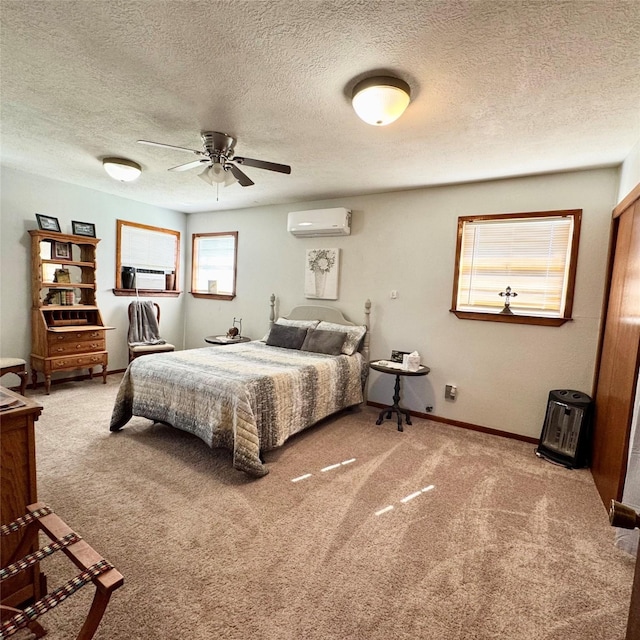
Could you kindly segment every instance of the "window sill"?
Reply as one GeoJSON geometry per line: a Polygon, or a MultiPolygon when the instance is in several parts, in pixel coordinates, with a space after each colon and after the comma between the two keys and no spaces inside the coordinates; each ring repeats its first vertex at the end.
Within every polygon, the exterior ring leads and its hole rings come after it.
{"type": "Polygon", "coordinates": [[[567,322],[572,321],[572,318],[555,318],[521,315],[515,314],[511,315],[496,313],[487,313],[459,311],[453,309],[449,310],[459,318],[462,319],[484,321],[534,325],[549,326],[560,326],[567,322]]]}
{"type": "Polygon", "coordinates": [[[178,297],[181,292],[177,290],[164,290],[142,289],[128,289],[114,288],[112,291],[115,296],[125,296],[134,297],[140,295],[148,297],[178,297]]]}
{"type": "Polygon", "coordinates": [[[212,299],[221,300],[232,300],[236,297],[235,294],[215,294],[200,292],[190,291],[191,295],[196,298],[212,299]]]}

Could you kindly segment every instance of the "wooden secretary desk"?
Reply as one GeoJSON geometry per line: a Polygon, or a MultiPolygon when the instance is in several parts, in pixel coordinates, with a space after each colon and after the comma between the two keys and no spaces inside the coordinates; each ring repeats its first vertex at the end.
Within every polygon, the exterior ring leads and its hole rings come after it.
{"type": "MultiPolygon", "coordinates": [[[[0,396],[3,408],[0,412],[0,436],[2,444],[0,448],[0,519],[3,524],[7,524],[26,514],[26,505],[37,502],[35,442],[35,423],[41,414],[42,408],[40,404],[0,386],[0,396]]],[[[36,600],[46,593],[46,579],[37,564],[2,583],[1,604],[15,607],[29,600],[36,600]]],[[[38,549],[38,530],[28,527],[23,530],[0,538],[0,566],[5,567],[10,562],[19,544],[28,536],[19,558],[38,549]]]]}
{"type": "Polygon", "coordinates": [[[32,282],[32,350],[30,359],[33,387],[37,382],[37,372],[43,372],[45,379],[45,390],[49,395],[52,372],[87,368],[91,378],[94,367],[100,365],[102,369],[103,382],[106,383],[108,356],[106,346],[105,331],[112,328],[105,326],[96,303],[96,247],[100,239],[41,230],[31,230],[32,282]]]}

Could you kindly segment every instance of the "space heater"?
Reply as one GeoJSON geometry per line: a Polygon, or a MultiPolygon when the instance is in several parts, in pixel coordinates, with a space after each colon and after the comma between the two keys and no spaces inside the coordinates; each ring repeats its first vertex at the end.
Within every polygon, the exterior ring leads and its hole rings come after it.
{"type": "Polygon", "coordinates": [[[589,465],[590,451],[592,400],[589,396],[579,391],[563,389],[550,391],[548,401],[545,419],[536,455],[569,468],[581,468],[589,465]]]}

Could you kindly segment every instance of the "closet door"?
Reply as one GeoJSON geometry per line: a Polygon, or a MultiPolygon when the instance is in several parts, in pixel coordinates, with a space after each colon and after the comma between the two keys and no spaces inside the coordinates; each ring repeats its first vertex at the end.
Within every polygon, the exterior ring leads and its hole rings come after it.
{"type": "Polygon", "coordinates": [[[640,336],[640,199],[640,188],[636,187],[630,203],[627,199],[615,210],[614,229],[615,238],[611,279],[595,394],[595,410],[592,457],[592,472],[596,486],[607,509],[611,499],[621,500],[627,465],[629,435],[634,404],[639,358],[640,336]]]}

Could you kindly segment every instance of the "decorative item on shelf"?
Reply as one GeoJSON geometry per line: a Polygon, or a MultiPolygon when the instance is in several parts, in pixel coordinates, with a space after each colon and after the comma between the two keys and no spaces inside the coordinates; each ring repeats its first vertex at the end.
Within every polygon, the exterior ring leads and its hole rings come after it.
{"type": "Polygon", "coordinates": [[[35,214],[38,222],[39,229],[48,231],[57,232],[61,232],[60,224],[57,218],[52,217],[41,214],[35,214]]]}
{"type": "Polygon", "coordinates": [[[510,299],[519,295],[515,292],[512,292],[511,287],[507,286],[505,291],[498,294],[500,296],[505,298],[505,303],[503,308],[500,314],[509,315],[514,315],[510,308],[510,299]]]}
{"type": "Polygon", "coordinates": [[[135,289],[135,267],[123,266],[121,271],[122,287],[124,289],[135,289]]]}
{"type": "Polygon", "coordinates": [[[208,280],[208,293],[211,294],[216,294],[218,293],[217,284],[217,280],[208,280]]]}
{"type": "Polygon", "coordinates": [[[94,223],[89,223],[76,221],[72,221],[72,230],[73,234],[78,235],[89,237],[96,237],[96,232],[94,223]]]}
{"type": "Polygon", "coordinates": [[[168,290],[175,290],[175,273],[172,272],[170,273],[165,274],[165,289],[168,290]]]}
{"type": "Polygon", "coordinates": [[[59,283],[71,283],[70,277],[70,273],[68,269],[60,268],[55,269],[54,276],[54,282],[59,283]]]}
{"type": "Polygon", "coordinates": [[[72,256],[71,250],[71,243],[65,242],[53,242],[53,255],[54,259],[67,260],[71,260],[72,256]]]}
{"type": "Polygon", "coordinates": [[[48,305],[71,306],[75,304],[75,297],[73,289],[56,289],[48,292],[43,303],[44,305],[48,305]]]}

